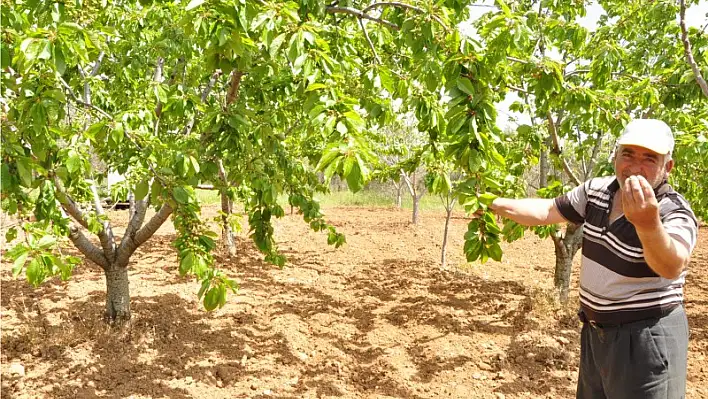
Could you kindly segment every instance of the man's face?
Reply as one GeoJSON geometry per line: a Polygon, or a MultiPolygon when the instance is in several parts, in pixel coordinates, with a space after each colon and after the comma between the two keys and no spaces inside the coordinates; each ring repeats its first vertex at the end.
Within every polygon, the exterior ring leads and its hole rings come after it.
{"type": "Polygon", "coordinates": [[[633,175],[642,176],[648,181],[653,188],[656,188],[668,175],[673,166],[673,159],[665,163],[666,155],[659,154],[645,148],[631,145],[620,146],[615,157],[614,165],[616,176],[622,188],[626,179],[633,175]]]}

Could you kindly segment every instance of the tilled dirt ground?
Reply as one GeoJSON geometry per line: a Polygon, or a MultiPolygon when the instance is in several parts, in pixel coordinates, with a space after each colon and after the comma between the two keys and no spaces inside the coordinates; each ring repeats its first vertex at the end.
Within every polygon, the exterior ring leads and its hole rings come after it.
{"type": "MultiPolygon", "coordinates": [[[[276,230],[280,247],[290,260],[284,270],[264,263],[242,232],[236,260],[219,259],[223,269],[242,284],[238,294],[230,296],[226,307],[208,314],[197,301],[197,282],[179,277],[170,222],[134,255],[130,273],[133,318],[129,328],[117,333],[101,323],[105,285],[103,275],[89,264],[79,268],[69,282],[53,280],[34,290],[25,281],[12,279],[8,262],[2,262],[2,398],[84,398],[107,397],[161,398],[310,398],[333,397],[360,398],[574,398],[579,348],[579,324],[575,316],[577,292],[565,308],[554,303],[551,289],[554,259],[552,242],[531,236],[504,246],[504,262],[466,265],[460,253],[467,220],[458,215],[451,222],[447,269],[439,268],[444,216],[441,212],[423,213],[419,226],[409,225],[410,212],[384,208],[328,208],[328,220],[347,236],[348,245],[339,249],[326,246],[326,236],[310,231],[297,214],[278,220],[276,230]]],[[[688,398],[708,398],[708,229],[702,227],[686,287],[687,310],[691,329],[688,387],[688,398]]],[[[110,215],[120,232],[122,212],[110,215]]]]}

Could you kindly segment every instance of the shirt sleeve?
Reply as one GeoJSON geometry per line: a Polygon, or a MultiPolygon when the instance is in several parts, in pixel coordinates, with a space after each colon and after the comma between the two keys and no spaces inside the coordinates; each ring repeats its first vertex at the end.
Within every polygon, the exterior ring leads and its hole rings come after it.
{"type": "Polygon", "coordinates": [[[585,210],[588,198],[587,193],[589,181],[576,187],[572,190],[554,199],[555,205],[563,217],[570,222],[577,224],[583,223],[585,219],[585,210]]]}
{"type": "Polygon", "coordinates": [[[684,212],[674,212],[665,216],[663,221],[663,225],[667,233],[673,238],[680,242],[689,250],[689,255],[694,249],[697,242],[697,233],[698,229],[696,220],[684,212]]]}

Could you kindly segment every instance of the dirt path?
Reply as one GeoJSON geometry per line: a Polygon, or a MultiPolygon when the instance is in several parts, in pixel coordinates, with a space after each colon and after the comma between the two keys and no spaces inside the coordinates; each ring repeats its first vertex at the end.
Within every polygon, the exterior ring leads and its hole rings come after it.
{"type": "MultiPolygon", "coordinates": [[[[291,267],[281,270],[265,263],[243,238],[239,242],[239,259],[223,263],[225,269],[243,286],[221,311],[204,313],[196,299],[197,283],[178,277],[171,226],[165,226],[135,255],[130,273],[133,315],[132,328],[119,335],[111,334],[100,321],[104,298],[104,277],[89,266],[82,267],[70,282],[51,281],[34,291],[25,282],[12,280],[8,263],[2,263],[2,398],[92,398],[96,397],[175,398],[309,398],[332,397],[363,398],[518,398],[574,398],[579,342],[574,300],[566,309],[554,305],[550,298],[553,263],[552,243],[532,236],[505,246],[505,261],[462,268],[461,245],[467,222],[461,218],[453,219],[448,257],[451,270],[439,270],[440,247],[444,218],[440,212],[423,213],[420,227],[408,225],[409,212],[386,209],[328,209],[330,221],[348,236],[346,247],[336,250],[326,245],[326,236],[313,232],[295,215],[279,220],[276,230],[281,249],[289,258],[291,267]],[[25,377],[13,376],[22,365],[25,377]]],[[[687,306],[692,333],[690,346],[688,398],[708,398],[708,229],[702,228],[686,288],[687,306]]]]}

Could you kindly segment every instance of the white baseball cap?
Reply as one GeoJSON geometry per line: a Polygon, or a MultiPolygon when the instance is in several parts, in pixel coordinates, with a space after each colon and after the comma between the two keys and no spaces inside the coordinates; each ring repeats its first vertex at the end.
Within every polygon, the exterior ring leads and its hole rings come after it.
{"type": "Polygon", "coordinates": [[[618,145],[633,145],[642,147],[663,155],[673,152],[674,140],[671,129],[665,122],[655,119],[637,119],[629,122],[620,136],[617,142],[618,145]]]}

